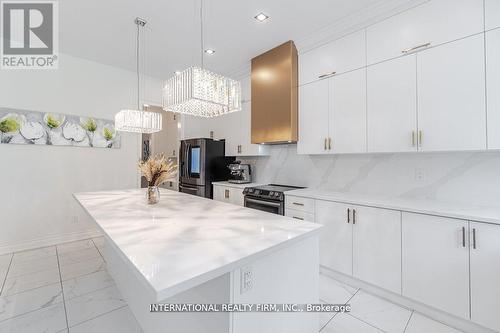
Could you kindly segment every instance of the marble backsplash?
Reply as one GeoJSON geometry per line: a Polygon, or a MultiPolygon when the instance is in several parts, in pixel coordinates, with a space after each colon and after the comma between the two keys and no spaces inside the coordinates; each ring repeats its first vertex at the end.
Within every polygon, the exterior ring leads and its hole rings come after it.
{"type": "Polygon", "coordinates": [[[266,157],[241,158],[242,162],[251,164],[254,180],[261,183],[272,183],[302,186],[325,190],[433,200],[477,205],[496,206],[500,205],[500,152],[399,153],[395,154],[363,154],[341,155],[296,155],[296,145],[286,145],[284,146],[270,146],[271,155],[266,157]]]}

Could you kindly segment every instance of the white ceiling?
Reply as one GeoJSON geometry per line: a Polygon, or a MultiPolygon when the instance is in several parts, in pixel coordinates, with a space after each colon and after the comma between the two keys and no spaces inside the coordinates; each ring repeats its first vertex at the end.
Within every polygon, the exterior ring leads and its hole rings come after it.
{"type": "MultiPolygon", "coordinates": [[[[200,39],[199,0],[60,0],[60,48],[61,52],[115,66],[135,70],[135,35],[136,27],[133,22],[136,16],[144,18],[148,21],[145,37],[144,71],[149,75],[160,78],[169,78],[175,70],[181,70],[191,65],[200,63],[200,39]]],[[[303,38],[319,30],[361,10],[396,0],[204,0],[205,32],[205,47],[217,50],[214,56],[205,55],[205,68],[224,73],[228,73],[246,65],[251,58],[285,41],[303,38]],[[258,23],[253,17],[261,11],[271,16],[265,23],[258,23]]]]}

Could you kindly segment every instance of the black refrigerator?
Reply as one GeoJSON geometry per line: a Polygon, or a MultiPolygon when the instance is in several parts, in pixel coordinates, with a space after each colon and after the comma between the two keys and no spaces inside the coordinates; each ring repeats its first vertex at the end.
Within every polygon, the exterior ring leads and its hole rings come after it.
{"type": "Polygon", "coordinates": [[[200,138],[198,139],[190,139],[181,141],[179,159],[179,191],[185,193],[207,198],[213,198],[212,182],[217,181],[226,181],[229,177],[230,171],[228,167],[235,159],[235,157],[225,157],[225,140],[214,140],[206,138],[200,138]]]}

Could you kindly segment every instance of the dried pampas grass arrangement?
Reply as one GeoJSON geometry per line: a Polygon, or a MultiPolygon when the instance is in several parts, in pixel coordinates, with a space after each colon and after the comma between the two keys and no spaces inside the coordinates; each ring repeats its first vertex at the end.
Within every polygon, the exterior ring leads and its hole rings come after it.
{"type": "Polygon", "coordinates": [[[163,154],[158,154],[149,157],[146,161],[140,161],[138,166],[141,173],[144,176],[148,182],[148,186],[158,186],[168,181],[174,181],[177,175],[177,164],[171,160],[167,160],[163,154]]]}

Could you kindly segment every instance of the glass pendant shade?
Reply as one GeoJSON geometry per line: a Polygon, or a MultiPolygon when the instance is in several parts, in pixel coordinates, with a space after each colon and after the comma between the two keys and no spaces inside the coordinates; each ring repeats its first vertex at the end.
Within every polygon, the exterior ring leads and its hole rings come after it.
{"type": "Polygon", "coordinates": [[[214,117],[241,110],[241,87],[240,82],[198,67],[191,67],[167,80],[163,92],[163,110],[168,111],[202,117],[214,117]]]}
{"type": "Polygon", "coordinates": [[[162,116],[160,113],[134,110],[122,110],[115,115],[115,126],[116,130],[120,131],[138,133],[144,133],[149,134],[161,131],[162,129],[162,116]]]}

